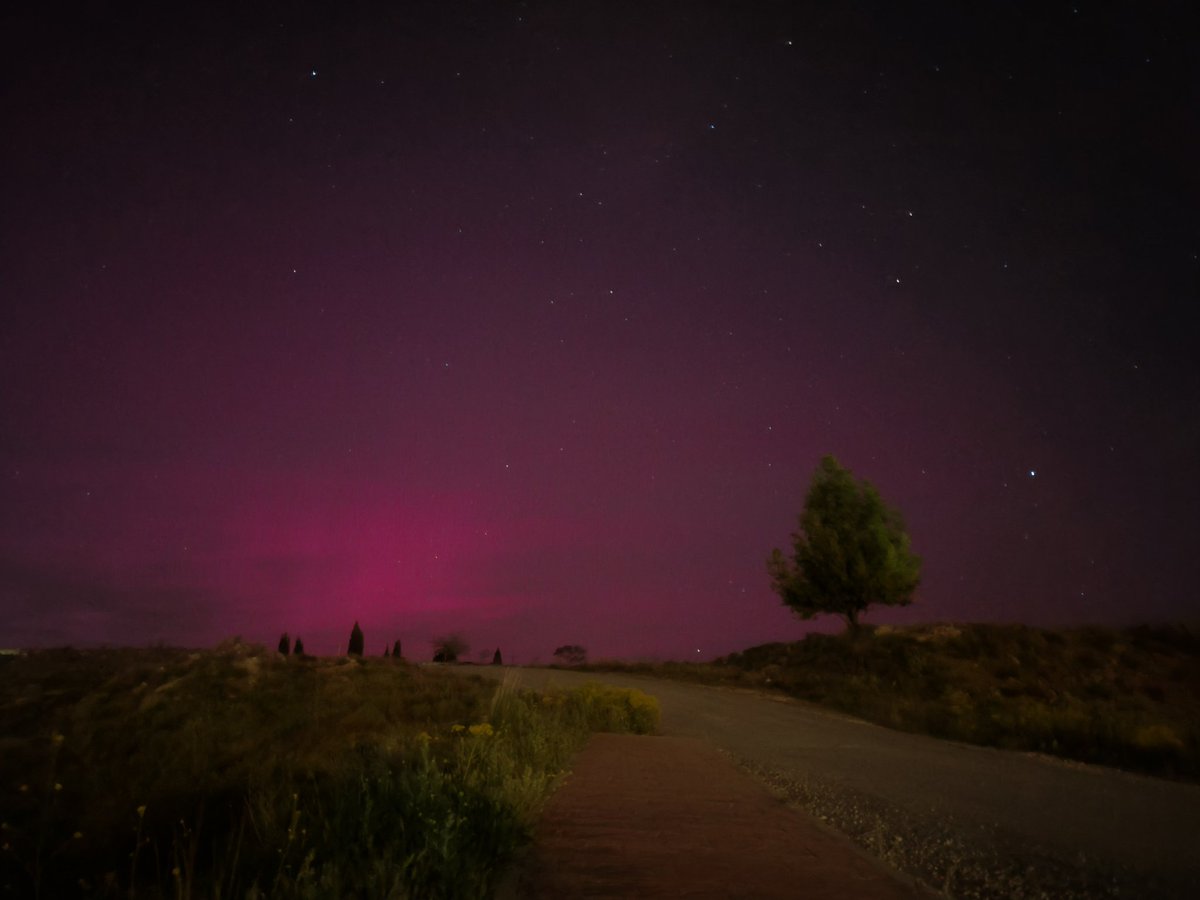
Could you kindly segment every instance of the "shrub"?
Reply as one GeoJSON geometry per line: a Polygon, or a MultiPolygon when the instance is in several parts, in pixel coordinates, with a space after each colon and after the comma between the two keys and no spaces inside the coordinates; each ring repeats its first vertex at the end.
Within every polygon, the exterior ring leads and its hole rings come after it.
{"type": "Polygon", "coordinates": [[[555,649],[553,656],[557,663],[564,665],[582,665],[587,663],[587,649],[580,645],[562,645],[555,649]]]}
{"type": "Polygon", "coordinates": [[[590,682],[566,695],[566,702],[581,714],[589,731],[630,732],[637,734],[650,734],[657,730],[661,714],[657,699],[636,689],[618,688],[590,682]]]}
{"type": "Polygon", "coordinates": [[[1173,728],[1164,724],[1152,724],[1137,729],[1133,738],[1133,744],[1140,749],[1155,751],[1182,751],[1185,745],[1173,728]]]}

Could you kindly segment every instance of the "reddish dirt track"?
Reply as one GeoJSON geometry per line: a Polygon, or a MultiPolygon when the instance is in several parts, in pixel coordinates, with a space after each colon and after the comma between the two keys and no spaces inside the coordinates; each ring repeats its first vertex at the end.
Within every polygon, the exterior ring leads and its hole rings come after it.
{"type": "Polygon", "coordinates": [[[551,799],[539,824],[534,847],[516,868],[498,896],[539,900],[554,898],[855,898],[889,900],[927,896],[857,851],[847,840],[826,830],[771,795],[760,783],[740,772],[726,757],[699,740],[673,737],[641,737],[603,734],[594,736],[573,764],[571,775],[551,799]]]}

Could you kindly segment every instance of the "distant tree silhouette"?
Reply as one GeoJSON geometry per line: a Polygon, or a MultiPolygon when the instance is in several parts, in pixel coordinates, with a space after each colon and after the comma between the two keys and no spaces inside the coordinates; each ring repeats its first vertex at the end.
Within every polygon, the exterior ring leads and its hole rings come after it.
{"type": "Polygon", "coordinates": [[[492,665],[496,665],[498,666],[503,665],[503,662],[500,648],[497,647],[492,659],[492,665]]]}
{"type": "Polygon", "coordinates": [[[393,644],[392,653],[392,658],[401,658],[401,643],[398,638],[393,644]]]}
{"type": "Polygon", "coordinates": [[[285,656],[289,654],[289,637],[287,632],[284,632],[279,639],[278,648],[278,652],[285,656]]]}
{"type": "Polygon", "coordinates": [[[587,663],[587,649],[580,645],[564,645],[557,648],[554,652],[554,657],[557,663],[564,665],[581,665],[587,663]]]}
{"type": "Polygon", "coordinates": [[[295,644],[293,650],[293,655],[304,655],[304,647],[302,639],[298,636],[296,639],[295,644]]]}
{"type": "Polygon", "coordinates": [[[804,620],[825,613],[840,615],[846,622],[848,633],[857,632],[859,615],[872,605],[908,606],[920,581],[921,559],[911,552],[908,537],[900,512],[886,505],[876,489],[868,482],[859,480],[831,456],[825,456],[813,477],[799,522],[800,529],[792,535],[793,553],[790,560],[776,547],[767,561],[773,590],[804,620]]]}
{"type": "Polygon", "coordinates": [[[461,635],[456,633],[436,638],[433,643],[434,649],[433,661],[446,663],[457,662],[460,656],[467,651],[468,645],[461,635]]]}
{"type": "Polygon", "coordinates": [[[348,650],[348,655],[356,655],[361,657],[363,655],[364,641],[364,637],[357,621],[355,621],[349,641],[348,650]]]}
{"type": "Polygon", "coordinates": [[[386,645],[385,644],[385,649],[383,655],[386,659],[390,657],[390,647],[386,645]]]}

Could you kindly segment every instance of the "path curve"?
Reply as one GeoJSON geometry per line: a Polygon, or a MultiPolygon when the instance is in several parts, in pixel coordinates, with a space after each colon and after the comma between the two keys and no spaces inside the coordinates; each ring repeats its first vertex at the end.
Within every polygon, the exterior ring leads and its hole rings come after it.
{"type": "Polygon", "coordinates": [[[570,687],[591,681],[642,689],[660,699],[663,735],[698,738],[725,752],[814,815],[834,825],[897,868],[959,896],[1011,896],[1044,892],[1057,896],[1103,896],[1118,891],[1126,896],[1200,897],[1200,787],[1036,755],[973,746],[890,730],[778,695],[621,674],[510,667],[461,667],[456,671],[512,680],[527,688],[570,687]]]}

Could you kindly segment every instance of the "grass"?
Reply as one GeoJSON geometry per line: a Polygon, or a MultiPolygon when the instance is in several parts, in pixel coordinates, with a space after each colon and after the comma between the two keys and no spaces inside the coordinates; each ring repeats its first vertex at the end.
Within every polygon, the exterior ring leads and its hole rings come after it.
{"type": "Polygon", "coordinates": [[[0,895],[20,897],[206,898],[471,898],[488,896],[506,864],[527,839],[540,804],[591,730],[653,731],[658,723],[657,701],[643,694],[591,685],[571,692],[537,694],[385,659],[288,658],[234,640],[209,653],[167,649],[34,652],[0,660],[0,895]]]}
{"type": "Polygon", "coordinates": [[[990,746],[1043,753],[1167,777],[1200,780],[1200,638],[1184,627],[1039,629],[1025,626],[970,624],[865,629],[857,638],[814,634],[799,642],[762,645],[704,664],[674,663],[638,664],[602,663],[587,668],[628,671],[708,683],[777,690],[897,729],[990,746]]]}

